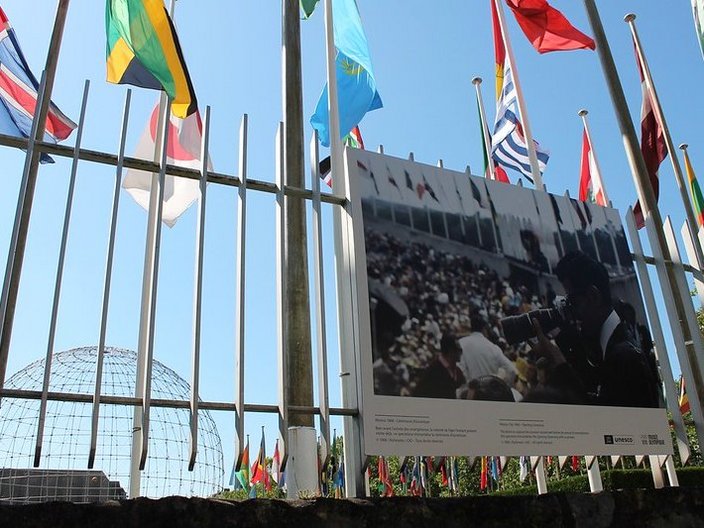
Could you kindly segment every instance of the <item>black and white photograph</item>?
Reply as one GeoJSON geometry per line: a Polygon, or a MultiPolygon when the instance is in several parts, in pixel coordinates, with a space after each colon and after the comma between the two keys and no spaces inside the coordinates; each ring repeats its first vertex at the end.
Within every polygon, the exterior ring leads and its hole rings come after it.
{"type": "Polygon", "coordinates": [[[536,404],[575,408],[641,408],[661,411],[665,407],[657,361],[630,251],[617,210],[471,175],[372,153],[358,153],[355,162],[363,221],[371,340],[371,371],[375,401],[428,401],[446,400],[512,403],[521,408],[536,404]]]}

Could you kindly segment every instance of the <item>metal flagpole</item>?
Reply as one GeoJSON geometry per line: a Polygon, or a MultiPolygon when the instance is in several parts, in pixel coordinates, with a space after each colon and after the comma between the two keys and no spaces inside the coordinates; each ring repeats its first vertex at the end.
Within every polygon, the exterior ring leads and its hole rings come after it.
{"type": "Polygon", "coordinates": [[[646,222],[653,226],[651,237],[651,246],[661,254],[665,267],[662,279],[667,283],[662,285],[672,291],[673,302],[676,312],[671,319],[681,329],[686,347],[687,358],[692,370],[694,385],[692,392],[699,398],[700,403],[704,403],[704,383],[700,366],[692,341],[693,337],[686,323],[687,319],[680,290],[672,267],[669,249],[665,237],[662,220],[646,166],[638,141],[612,54],[594,0],[583,0],[597,46],[597,50],[619,125],[626,154],[646,222]]]}
{"type": "Polygon", "coordinates": [[[343,150],[343,145],[341,137],[338,97],[338,89],[336,79],[336,49],[334,41],[334,34],[332,0],[325,0],[325,22],[328,98],[331,165],[333,180],[333,190],[336,195],[344,195],[344,180],[342,176],[344,170],[342,154],[343,150]]]}
{"type": "Polygon", "coordinates": [[[535,186],[537,190],[546,191],[543,183],[536,151],[530,126],[526,107],[521,86],[519,81],[519,77],[511,44],[507,31],[502,2],[498,0],[493,0],[495,3],[497,14],[506,51],[513,77],[513,81],[515,86],[519,111],[525,139],[528,151],[532,177],[534,181],[535,186]]]}
{"type": "Polygon", "coordinates": [[[496,180],[495,167],[492,159],[491,144],[491,140],[488,134],[489,130],[487,125],[485,109],[480,86],[482,82],[482,77],[475,77],[471,80],[475,87],[483,136],[483,146],[487,157],[488,173],[491,180],[496,180]]]}
{"type": "Polygon", "coordinates": [[[585,131],[589,145],[591,158],[594,162],[595,174],[592,175],[597,181],[599,187],[602,191],[604,199],[606,205],[610,205],[610,201],[602,177],[600,166],[594,148],[587,118],[588,110],[582,109],[577,113],[582,119],[585,131]]]}
{"type": "MultiPolygon", "coordinates": [[[[144,378],[147,367],[150,327],[154,321],[151,316],[152,296],[156,294],[153,285],[158,224],[160,220],[158,213],[158,202],[160,182],[158,173],[153,173],[150,188],[150,199],[148,212],[146,241],[141,299],[135,387],[135,398],[144,399],[144,378]]],[[[144,409],[138,405],[134,407],[130,471],[129,498],[140,496],[141,475],[140,465],[143,449],[143,437],[142,432],[144,416],[144,409]]],[[[155,147],[153,161],[159,164],[162,160],[162,148],[166,140],[169,122],[169,99],[166,93],[162,92],[159,105],[158,123],[156,128],[155,147]]],[[[171,0],[170,9],[170,16],[173,22],[175,10],[175,0],[171,0]]]]}
{"type": "MultiPolygon", "coordinates": [[[[5,378],[15,311],[34,195],[41,153],[39,149],[28,148],[23,176],[9,251],[0,307],[0,314],[3,318],[0,322],[0,390],[4,387],[5,378]]],[[[41,142],[44,138],[47,119],[66,19],[70,0],[59,0],[58,4],[43,76],[43,86],[38,93],[37,102],[38,111],[35,110],[33,131],[30,141],[41,142]]]]}
{"type": "MultiPolygon", "coordinates": [[[[342,402],[345,407],[359,407],[355,348],[359,346],[358,338],[355,334],[353,298],[354,292],[351,261],[354,257],[349,238],[349,225],[352,221],[348,212],[341,207],[335,207],[333,217],[337,287],[340,363],[340,378],[342,402]]],[[[328,97],[331,167],[333,180],[333,194],[339,197],[349,197],[344,173],[343,148],[341,137],[336,76],[336,50],[334,40],[334,33],[332,0],[325,0],[325,22],[328,97]]],[[[367,495],[365,480],[365,463],[361,440],[362,433],[359,419],[350,417],[344,419],[344,436],[345,492],[348,497],[361,497],[367,495]]]]}
{"type": "MultiPolygon", "coordinates": [[[[285,205],[284,210],[285,231],[283,240],[285,255],[285,294],[282,298],[286,330],[281,353],[286,356],[286,376],[287,406],[313,406],[313,379],[307,246],[306,207],[305,200],[298,196],[288,196],[283,188],[285,205]]],[[[285,188],[303,189],[305,184],[302,86],[300,24],[300,9],[298,0],[282,0],[282,86],[284,170],[282,183],[285,188]]],[[[289,423],[289,469],[293,477],[288,482],[288,495],[296,497],[299,489],[314,489],[317,485],[317,476],[314,483],[303,477],[310,474],[305,471],[305,461],[314,461],[317,456],[313,415],[291,412],[288,417],[289,423]]]]}
{"type": "Polygon", "coordinates": [[[659,99],[652,77],[638,34],[635,24],[636,15],[631,13],[626,15],[624,19],[630,28],[638,56],[640,60],[647,89],[652,97],[653,108],[656,118],[663,130],[664,139],[673,169],[675,178],[684,207],[693,240],[696,257],[696,265],[700,270],[704,270],[704,256],[701,245],[695,231],[697,223],[688,194],[679,160],[659,99]]]}
{"type": "Polygon", "coordinates": [[[74,149],[64,214],[64,219],[55,280],[54,292],[44,369],[44,373],[35,447],[33,467],[39,467],[41,456],[48,403],[47,398],[49,387],[57,324],[64,273],[64,267],[73,207],[80,148],[84,127],[89,88],[89,81],[85,80],[84,89],[74,149]]]}

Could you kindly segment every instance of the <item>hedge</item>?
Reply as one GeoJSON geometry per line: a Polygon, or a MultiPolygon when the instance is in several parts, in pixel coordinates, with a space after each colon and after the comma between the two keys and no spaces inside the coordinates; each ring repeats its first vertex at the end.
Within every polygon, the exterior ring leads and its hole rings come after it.
{"type": "MultiPolygon", "coordinates": [[[[619,469],[602,471],[601,476],[604,490],[609,491],[620,489],[653,488],[652,472],[648,469],[633,469],[623,470],[619,469]]],[[[581,493],[590,491],[587,475],[577,475],[548,482],[548,488],[549,492],[572,492],[581,493]]],[[[704,487],[704,467],[684,467],[676,470],[680,487],[704,487]]],[[[507,490],[500,490],[491,494],[495,495],[532,495],[537,493],[537,487],[533,485],[507,490]]]]}

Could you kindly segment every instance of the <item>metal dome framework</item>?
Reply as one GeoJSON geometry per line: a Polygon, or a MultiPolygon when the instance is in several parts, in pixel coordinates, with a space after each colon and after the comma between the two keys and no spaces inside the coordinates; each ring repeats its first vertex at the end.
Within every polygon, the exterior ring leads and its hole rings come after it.
{"type": "MultiPolygon", "coordinates": [[[[208,496],[221,491],[224,475],[222,444],[214,421],[207,410],[199,410],[199,446],[197,460],[193,471],[188,471],[190,409],[153,407],[151,411],[148,460],[141,474],[141,495],[159,497],[171,495],[208,496]]],[[[41,469],[54,470],[85,471],[89,454],[92,404],[72,401],[48,401],[41,469]]],[[[100,409],[98,442],[94,469],[103,471],[110,481],[118,481],[126,491],[129,486],[130,462],[133,426],[133,406],[102,403],[100,409]]],[[[0,402],[0,466],[7,468],[32,468],[41,401],[4,397],[0,402]]],[[[53,392],[93,395],[97,347],[91,346],[64,351],[53,355],[49,390],[53,392]]],[[[129,350],[106,347],[105,351],[101,392],[102,396],[134,397],[138,354],[129,350]]],[[[188,400],[190,386],[174,371],[154,359],[152,377],[152,397],[170,400],[188,400]]],[[[19,371],[6,382],[6,388],[41,392],[45,363],[43,359],[34,362],[19,371]]],[[[40,490],[45,500],[52,498],[55,493],[45,481],[46,489],[40,490]]],[[[26,491],[18,489],[9,498],[25,496],[26,491]]]]}

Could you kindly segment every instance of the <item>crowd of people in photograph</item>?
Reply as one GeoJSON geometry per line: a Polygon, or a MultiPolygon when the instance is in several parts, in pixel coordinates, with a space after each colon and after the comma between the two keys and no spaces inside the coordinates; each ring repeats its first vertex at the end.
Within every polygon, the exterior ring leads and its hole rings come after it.
{"type": "MultiPolygon", "coordinates": [[[[584,368],[566,350],[563,356],[555,343],[531,339],[511,344],[506,340],[501,322],[507,317],[524,314],[552,306],[556,298],[556,291],[546,285],[544,292],[519,283],[470,257],[432,247],[421,241],[409,242],[376,230],[366,230],[367,267],[370,284],[380,285],[385,293],[374,298],[372,313],[372,337],[375,354],[373,366],[375,394],[435,398],[487,400],[496,401],[621,405],[618,401],[598,400],[602,381],[598,376],[606,353],[598,360],[585,357],[590,364],[584,368]],[[590,402],[584,397],[591,388],[590,402]],[[581,392],[575,390],[575,386],[585,386],[581,392]],[[596,377],[590,386],[589,374],[596,377]]],[[[637,387],[625,379],[628,390],[653,392],[657,367],[640,360],[649,354],[639,352],[650,344],[649,336],[622,317],[615,320],[628,345],[618,349],[624,365],[633,370],[635,361],[637,375],[648,380],[646,388],[637,387]]],[[[637,406],[657,406],[656,400],[649,396],[645,400],[632,399],[623,404],[637,406]]],[[[603,310],[597,306],[596,312],[611,313],[611,299],[605,295],[603,310]]],[[[629,376],[618,371],[615,376],[629,376]]],[[[607,290],[609,275],[605,272],[607,290]]]]}

